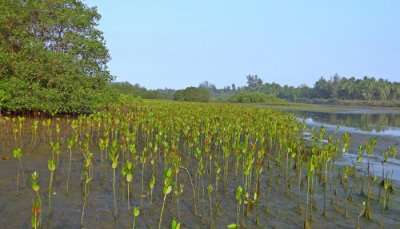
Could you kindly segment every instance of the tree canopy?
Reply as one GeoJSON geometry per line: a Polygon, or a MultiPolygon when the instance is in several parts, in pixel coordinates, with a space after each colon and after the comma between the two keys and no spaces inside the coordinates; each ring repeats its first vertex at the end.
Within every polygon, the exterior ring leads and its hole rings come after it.
{"type": "Polygon", "coordinates": [[[236,93],[228,99],[229,102],[244,103],[258,103],[283,104],[287,103],[287,102],[281,99],[265,94],[266,93],[247,91],[241,91],[236,93]]]}
{"type": "Polygon", "coordinates": [[[80,0],[3,0],[0,4],[0,106],[2,110],[25,111],[43,110],[50,112],[89,112],[98,104],[103,93],[106,85],[112,78],[107,68],[107,63],[110,57],[101,31],[97,29],[97,23],[101,17],[96,8],[90,8],[80,0]]]}
{"type": "Polygon", "coordinates": [[[363,100],[367,101],[380,100],[400,100],[400,83],[366,76],[360,79],[356,79],[355,77],[342,77],[337,74],[328,79],[321,77],[318,81],[317,80],[312,88],[305,85],[301,85],[297,87],[289,86],[285,85],[283,86],[276,83],[264,83],[255,87],[253,82],[248,82],[248,86],[243,89],[246,90],[256,91],[290,100],[305,99],[326,99],[349,100],[363,100]]]}
{"type": "Polygon", "coordinates": [[[188,87],[188,88],[181,90],[177,90],[174,95],[174,100],[180,101],[184,101],[203,102],[207,102],[210,100],[211,96],[211,94],[209,90],[205,88],[188,87]]]}

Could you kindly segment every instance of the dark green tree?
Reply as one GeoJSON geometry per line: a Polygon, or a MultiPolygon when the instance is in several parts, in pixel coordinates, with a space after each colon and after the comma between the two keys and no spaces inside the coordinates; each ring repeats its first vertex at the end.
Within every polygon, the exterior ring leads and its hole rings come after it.
{"type": "Polygon", "coordinates": [[[97,23],[101,17],[96,8],[90,8],[80,0],[1,0],[0,5],[0,106],[3,110],[26,111],[44,110],[50,112],[90,112],[98,105],[106,85],[112,78],[106,67],[110,57],[103,38],[102,32],[97,29],[97,23]]]}
{"type": "Polygon", "coordinates": [[[177,90],[174,95],[174,100],[180,101],[184,101],[203,102],[207,102],[210,100],[211,96],[211,94],[209,90],[205,88],[187,87],[189,88],[187,88],[183,90],[177,90]]]}

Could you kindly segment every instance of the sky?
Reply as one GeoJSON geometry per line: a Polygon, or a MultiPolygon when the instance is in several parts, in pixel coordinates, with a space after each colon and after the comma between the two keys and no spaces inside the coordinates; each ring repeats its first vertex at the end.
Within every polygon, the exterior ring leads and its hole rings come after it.
{"type": "Polygon", "coordinates": [[[110,72],[117,77],[116,81],[126,81],[139,84],[148,88],[183,88],[189,86],[195,86],[206,80],[220,88],[234,83],[238,86],[246,85],[246,74],[256,74],[265,82],[274,82],[295,86],[303,84],[311,85],[322,76],[329,77],[337,73],[342,76],[362,77],[367,75],[400,82],[400,1],[396,0],[273,0],[138,0],[85,0],[87,5],[97,7],[102,17],[98,27],[104,32],[104,36],[112,58],[109,64],[110,72]]]}

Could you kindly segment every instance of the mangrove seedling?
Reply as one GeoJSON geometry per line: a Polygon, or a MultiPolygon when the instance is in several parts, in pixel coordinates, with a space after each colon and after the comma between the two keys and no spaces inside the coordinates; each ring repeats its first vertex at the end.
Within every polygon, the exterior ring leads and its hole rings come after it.
{"type": "Polygon", "coordinates": [[[307,229],[311,228],[312,210],[311,196],[312,192],[313,180],[316,164],[316,159],[315,155],[312,155],[310,160],[309,163],[307,173],[307,190],[306,209],[305,220],[304,224],[304,228],[307,229]]]}
{"type": "Polygon", "coordinates": [[[397,152],[396,147],[394,146],[389,146],[387,150],[383,153],[383,158],[381,162],[382,168],[382,175],[381,179],[382,179],[379,185],[378,200],[381,201],[381,195],[382,187],[384,190],[385,183],[387,179],[386,179],[387,177],[385,173],[385,165],[390,157],[394,158],[396,156],[397,152]]]}
{"type": "Polygon", "coordinates": [[[56,143],[50,142],[50,144],[52,152],[52,157],[53,159],[56,158],[56,164],[58,167],[59,163],[59,156],[61,152],[60,147],[60,142],[57,141],[56,143]]]}
{"type": "Polygon", "coordinates": [[[160,214],[158,228],[161,229],[162,219],[165,206],[167,196],[171,193],[173,187],[172,186],[172,170],[173,169],[169,168],[168,169],[164,171],[164,176],[163,193],[163,202],[160,214]]]}
{"type": "Polygon", "coordinates": [[[133,218],[132,229],[135,229],[135,225],[136,225],[137,218],[140,214],[140,209],[138,207],[134,207],[133,210],[133,218]]]}
{"type": "Polygon", "coordinates": [[[368,178],[367,187],[367,196],[364,209],[362,216],[368,219],[368,220],[372,219],[372,214],[371,199],[371,183],[373,179],[372,180],[370,169],[370,158],[372,155],[374,151],[374,149],[376,145],[376,139],[371,137],[365,146],[365,151],[367,152],[368,156],[368,165],[367,169],[368,173],[367,180],[368,178]]]}
{"type": "Polygon", "coordinates": [[[54,174],[56,170],[56,163],[54,159],[49,159],[48,162],[48,169],[50,173],[49,183],[48,190],[48,203],[49,213],[51,213],[52,208],[51,201],[53,193],[53,184],[54,174]]]}
{"type": "Polygon", "coordinates": [[[153,193],[156,181],[156,179],[154,175],[155,174],[153,174],[149,182],[150,196],[150,204],[152,204],[153,200],[153,193]]]}
{"type": "Polygon", "coordinates": [[[37,229],[41,228],[41,199],[39,191],[40,191],[39,179],[39,175],[36,171],[32,173],[31,178],[31,186],[34,193],[32,208],[31,225],[32,229],[37,229]]]}
{"type": "Polygon", "coordinates": [[[171,223],[171,229],[180,229],[181,228],[181,224],[179,223],[174,219],[173,219],[171,223]]]}
{"type": "Polygon", "coordinates": [[[130,161],[126,161],[122,169],[122,176],[125,177],[127,184],[127,200],[128,210],[130,210],[130,188],[133,178],[133,163],[130,161]]]}
{"type": "Polygon", "coordinates": [[[32,137],[31,142],[35,145],[36,145],[37,133],[39,121],[38,120],[34,120],[32,124],[32,137]]]}
{"type": "Polygon", "coordinates": [[[240,218],[241,206],[243,202],[243,192],[244,192],[242,187],[240,186],[239,185],[236,189],[235,193],[236,205],[236,223],[238,226],[240,222],[240,218]]]}
{"type": "Polygon", "coordinates": [[[17,190],[17,194],[19,193],[20,189],[20,175],[22,179],[22,183],[24,183],[24,170],[22,162],[22,159],[23,153],[21,148],[17,148],[12,151],[13,158],[17,160],[17,175],[16,180],[17,190]]]}
{"type": "Polygon", "coordinates": [[[83,187],[82,194],[82,202],[81,219],[80,223],[82,228],[84,224],[84,220],[85,212],[86,208],[89,194],[89,185],[93,178],[91,177],[90,173],[91,165],[92,167],[93,154],[89,152],[85,152],[84,155],[83,169],[82,186],[83,187]]]}
{"type": "Polygon", "coordinates": [[[67,147],[69,152],[69,157],[68,170],[67,175],[66,188],[66,192],[69,193],[69,186],[71,173],[72,165],[72,149],[75,144],[75,140],[72,137],[68,139],[67,147]]]}
{"type": "Polygon", "coordinates": [[[113,194],[114,210],[113,212],[114,220],[116,220],[118,215],[118,210],[116,188],[116,170],[118,166],[119,161],[119,157],[117,145],[117,142],[114,140],[112,143],[111,149],[109,155],[110,158],[112,163],[113,175],[112,185],[113,187],[113,194]]]}
{"type": "Polygon", "coordinates": [[[209,201],[209,209],[210,213],[209,211],[210,221],[210,228],[213,228],[213,216],[212,199],[212,194],[214,190],[212,185],[210,183],[207,188],[207,190],[209,201]]]}

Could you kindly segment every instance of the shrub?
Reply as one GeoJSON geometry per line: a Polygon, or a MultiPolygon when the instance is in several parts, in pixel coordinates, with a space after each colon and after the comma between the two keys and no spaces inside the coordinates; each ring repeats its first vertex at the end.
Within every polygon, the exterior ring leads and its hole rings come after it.
{"type": "Polygon", "coordinates": [[[203,102],[207,102],[210,101],[211,96],[209,90],[204,88],[189,87],[183,90],[177,90],[174,95],[174,100],[181,101],[203,102]]]}
{"type": "Polygon", "coordinates": [[[235,94],[228,99],[229,102],[240,103],[270,103],[279,104],[286,103],[286,101],[269,95],[259,92],[242,91],[235,94]]]}

